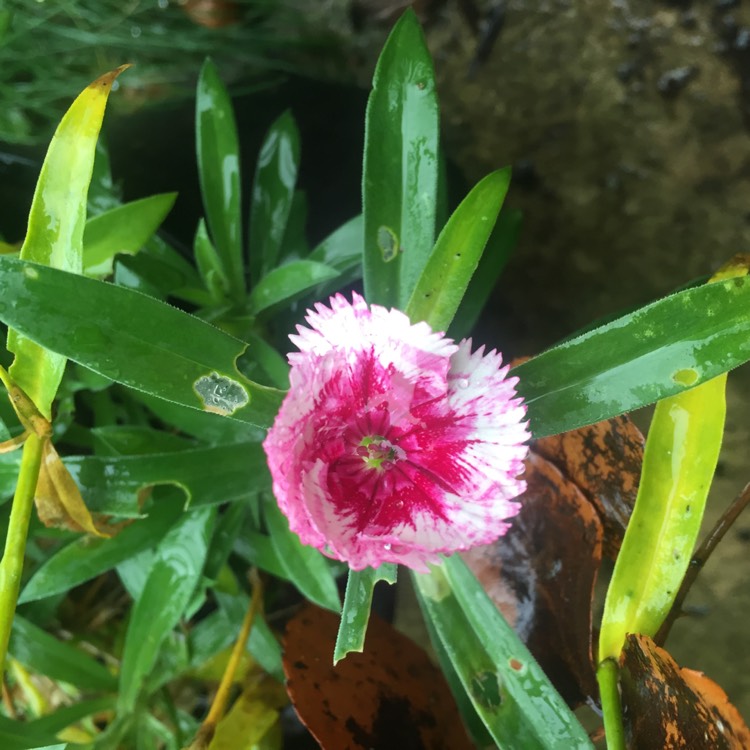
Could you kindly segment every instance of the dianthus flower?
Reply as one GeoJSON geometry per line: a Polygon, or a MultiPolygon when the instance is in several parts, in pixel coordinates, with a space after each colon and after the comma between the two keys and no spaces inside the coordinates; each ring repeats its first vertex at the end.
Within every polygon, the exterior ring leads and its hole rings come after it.
{"type": "Polygon", "coordinates": [[[521,507],[511,500],[526,490],[521,475],[528,436],[524,408],[498,352],[471,351],[471,340],[456,343],[422,323],[412,325],[405,313],[368,304],[356,293],[351,304],[340,293],[330,299],[330,308],[320,303],[305,317],[310,327],[297,326],[298,334],[289,336],[300,351],[289,354],[291,387],[264,444],[278,504],[301,541],[357,569],[393,561],[424,572],[439,556],[495,540],[509,529],[508,521],[521,507]]]}

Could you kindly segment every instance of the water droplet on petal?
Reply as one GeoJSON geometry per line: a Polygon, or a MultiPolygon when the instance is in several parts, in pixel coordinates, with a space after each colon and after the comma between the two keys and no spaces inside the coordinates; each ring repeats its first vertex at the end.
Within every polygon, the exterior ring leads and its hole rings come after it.
{"type": "Polygon", "coordinates": [[[459,378],[457,382],[458,387],[462,389],[468,388],[469,384],[469,380],[466,378],[459,378]]]}
{"type": "Polygon", "coordinates": [[[392,547],[393,546],[389,543],[385,543],[387,544],[384,544],[384,548],[386,551],[390,551],[392,547]]]}

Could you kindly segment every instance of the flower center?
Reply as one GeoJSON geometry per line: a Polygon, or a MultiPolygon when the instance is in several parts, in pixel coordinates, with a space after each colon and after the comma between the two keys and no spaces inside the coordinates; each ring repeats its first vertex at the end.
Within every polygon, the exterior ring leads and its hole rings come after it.
{"type": "Polygon", "coordinates": [[[369,468],[380,470],[386,470],[391,469],[396,462],[405,457],[405,451],[392,443],[384,437],[379,435],[372,435],[363,437],[356,449],[356,453],[362,458],[365,465],[369,468]]]}

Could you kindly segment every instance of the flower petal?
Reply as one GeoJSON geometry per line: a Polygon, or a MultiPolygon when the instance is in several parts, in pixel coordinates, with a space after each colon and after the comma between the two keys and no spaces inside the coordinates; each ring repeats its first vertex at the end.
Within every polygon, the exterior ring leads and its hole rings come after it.
{"type": "Polygon", "coordinates": [[[300,326],[293,339],[300,351],[289,355],[291,388],[264,443],[278,503],[302,541],[348,563],[354,570],[394,561],[422,571],[440,555],[490,542],[506,532],[520,505],[512,500],[526,489],[521,476],[529,436],[523,406],[498,352],[471,351],[471,340],[457,344],[423,324],[412,325],[403,313],[368,304],[355,293],[351,304],[341,295],[332,296],[329,307],[318,303],[306,318],[310,328],[300,326]]]}

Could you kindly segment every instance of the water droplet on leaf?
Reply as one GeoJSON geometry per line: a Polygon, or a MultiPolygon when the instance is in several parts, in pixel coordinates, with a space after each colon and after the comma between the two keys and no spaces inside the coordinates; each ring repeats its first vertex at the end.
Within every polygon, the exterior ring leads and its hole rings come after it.
{"type": "Polygon", "coordinates": [[[695,384],[699,378],[699,374],[695,369],[689,368],[676,371],[672,376],[672,379],[677,383],[684,386],[691,386],[695,384]]]}
{"type": "Polygon", "coordinates": [[[380,226],[377,231],[377,242],[382,254],[384,262],[392,261],[397,255],[399,250],[399,239],[395,232],[390,228],[386,226],[380,226]]]}
{"type": "Polygon", "coordinates": [[[194,390],[202,401],[204,410],[226,416],[233,414],[236,410],[245,406],[249,401],[249,396],[240,383],[213,371],[210,375],[199,378],[194,384],[194,390]]]}

